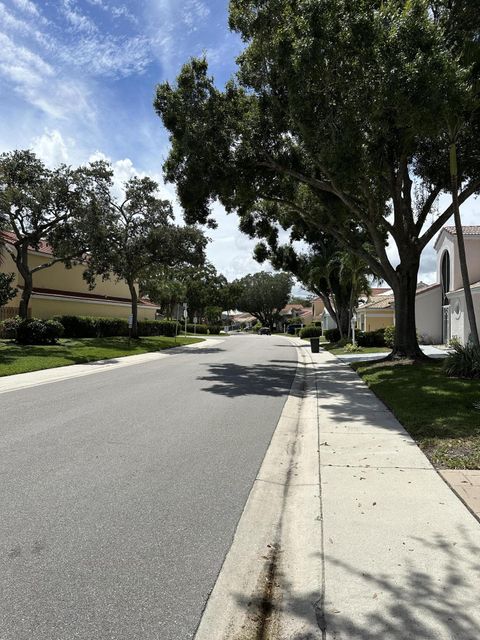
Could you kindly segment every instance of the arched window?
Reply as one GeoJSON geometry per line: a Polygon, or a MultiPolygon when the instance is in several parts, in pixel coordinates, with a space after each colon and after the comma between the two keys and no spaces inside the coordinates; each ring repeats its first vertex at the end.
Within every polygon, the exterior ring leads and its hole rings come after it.
{"type": "Polygon", "coordinates": [[[445,251],[442,257],[441,268],[441,277],[442,291],[443,305],[448,305],[448,300],[446,295],[450,290],[450,259],[449,252],[445,251]]]}

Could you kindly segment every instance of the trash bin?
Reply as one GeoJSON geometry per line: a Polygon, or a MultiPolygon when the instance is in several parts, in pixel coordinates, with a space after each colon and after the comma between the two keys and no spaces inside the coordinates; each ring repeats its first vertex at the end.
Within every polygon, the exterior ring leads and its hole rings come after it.
{"type": "Polygon", "coordinates": [[[310,338],[311,348],[311,352],[314,353],[319,353],[320,345],[320,338],[318,337],[312,337],[310,338]]]}

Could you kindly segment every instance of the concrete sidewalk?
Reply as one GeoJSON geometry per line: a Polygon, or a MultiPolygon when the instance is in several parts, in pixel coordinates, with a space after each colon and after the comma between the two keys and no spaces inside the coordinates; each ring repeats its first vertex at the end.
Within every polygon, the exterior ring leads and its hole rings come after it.
{"type": "Polygon", "coordinates": [[[253,638],[276,640],[476,640],[480,639],[480,524],[451,491],[401,425],[352,370],[329,353],[311,354],[308,344],[292,339],[300,355],[296,380],[238,526],[235,538],[213,591],[195,640],[249,640],[253,638]]]}
{"type": "Polygon", "coordinates": [[[320,438],[320,472],[323,521],[323,549],[324,569],[322,594],[325,637],[338,640],[431,640],[473,640],[480,637],[480,524],[447,486],[418,447],[393,416],[351,369],[326,352],[311,355],[315,368],[320,438]]]}

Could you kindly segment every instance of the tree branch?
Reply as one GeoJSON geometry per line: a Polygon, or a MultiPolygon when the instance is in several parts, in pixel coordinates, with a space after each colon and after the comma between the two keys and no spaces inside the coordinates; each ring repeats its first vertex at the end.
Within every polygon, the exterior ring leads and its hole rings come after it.
{"type": "MultiPolygon", "coordinates": [[[[454,212],[453,204],[450,204],[445,211],[441,215],[419,239],[419,246],[423,249],[435,235],[444,225],[453,214],[454,212]]],[[[460,205],[466,201],[466,200],[480,189],[480,180],[474,180],[458,195],[458,201],[460,205]]]]}

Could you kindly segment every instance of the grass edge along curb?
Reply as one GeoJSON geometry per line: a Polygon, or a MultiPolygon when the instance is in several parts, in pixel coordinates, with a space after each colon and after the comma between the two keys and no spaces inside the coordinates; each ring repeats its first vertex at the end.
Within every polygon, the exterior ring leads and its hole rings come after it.
{"type": "Polygon", "coordinates": [[[480,469],[480,411],[473,407],[480,397],[480,379],[447,378],[440,360],[414,364],[402,362],[364,362],[351,363],[351,367],[393,414],[420,447],[437,469],[480,469]]]}
{"type": "Polygon", "coordinates": [[[12,342],[0,340],[0,377],[76,364],[84,364],[92,362],[169,349],[180,346],[203,342],[205,338],[183,337],[174,338],[163,336],[150,336],[131,341],[129,347],[128,338],[122,337],[71,339],[61,339],[56,345],[18,345],[12,342]]]}

